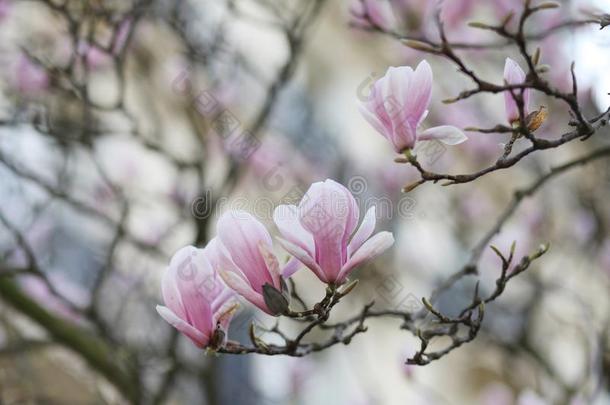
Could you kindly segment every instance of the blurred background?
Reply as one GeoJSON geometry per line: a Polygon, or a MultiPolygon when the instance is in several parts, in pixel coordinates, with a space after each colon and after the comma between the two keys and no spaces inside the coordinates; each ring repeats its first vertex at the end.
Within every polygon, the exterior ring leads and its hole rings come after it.
{"type": "MultiPolygon", "coordinates": [[[[358,270],[359,287],[334,310],[333,319],[348,318],[373,299],[377,308],[418,309],[437,284],[464,266],[472,249],[506,208],[515,190],[528,186],[551,168],[609,143],[607,127],[590,139],[532,155],[514,167],[451,188],[428,183],[405,195],[400,188],[419,177],[410,167],[394,163],[393,148],[360,116],[357,106],[369,96],[371,84],[391,66],[415,65],[426,56],[435,78],[428,125],[489,128],[505,121],[503,95],[481,95],[453,105],[441,102],[472,86],[449,61],[408,49],[389,33],[437,39],[433,14],[439,6],[450,41],[486,43],[500,39],[467,25],[471,20],[495,24],[523,7],[521,0],[446,0],[441,6],[432,1],[216,0],[196,1],[0,0],[0,404],[350,404],[610,404],[610,161],[602,159],[559,176],[522,203],[492,243],[505,252],[515,240],[518,258],[548,241],[552,249],[523,274],[510,282],[504,295],[486,309],[486,319],[477,340],[422,368],[403,364],[420,344],[393,319],[367,320],[369,330],[352,341],[304,358],[214,355],[200,351],[157,316],[155,305],[161,302],[160,278],[173,252],[188,244],[203,246],[214,235],[216,218],[227,209],[246,209],[278,234],[271,217],[275,205],[297,202],[312,182],[332,178],[351,188],[362,210],[377,205],[378,229],[394,231],[396,245],[383,256],[358,270]],[[382,34],[362,17],[363,7],[374,7],[382,34]]],[[[609,1],[575,0],[535,16],[526,29],[538,37],[547,80],[560,89],[571,89],[570,65],[574,59],[580,99],[589,118],[610,106],[610,32],[594,25],[562,24],[610,11],[609,1]]],[[[501,154],[508,135],[470,133],[468,142],[452,147],[430,142],[417,151],[424,166],[435,172],[470,173],[493,163],[501,154]]],[[[500,46],[459,53],[483,78],[501,84],[505,57],[519,58],[515,47],[500,46]]],[[[570,130],[567,106],[536,93],[532,106],[546,105],[550,117],[536,134],[553,139],[570,130]]],[[[230,328],[229,338],[246,342],[250,321],[272,326],[274,320],[244,304],[230,328]]],[[[438,308],[449,314],[470,300],[475,278],[466,278],[440,297],[438,308]]],[[[300,294],[312,305],[324,295],[324,286],[306,269],[294,275],[300,294]]],[[[492,291],[501,266],[491,250],[480,259],[480,290],[492,291]]]]}

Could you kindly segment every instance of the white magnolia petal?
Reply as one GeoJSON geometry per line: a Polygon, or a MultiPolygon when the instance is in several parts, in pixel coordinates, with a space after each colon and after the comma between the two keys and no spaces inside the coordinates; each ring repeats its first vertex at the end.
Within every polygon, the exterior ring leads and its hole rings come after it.
{"type": "Polygon", "coordinates": [[[439,126],[427,129],[418,135],[418,140],[424,141],[429,140],[437,140],[442,142],[448,145],[456,145],[461,143],[467,140],[466,136],[461,130],[456,127],[448,125],[439,126]]]}

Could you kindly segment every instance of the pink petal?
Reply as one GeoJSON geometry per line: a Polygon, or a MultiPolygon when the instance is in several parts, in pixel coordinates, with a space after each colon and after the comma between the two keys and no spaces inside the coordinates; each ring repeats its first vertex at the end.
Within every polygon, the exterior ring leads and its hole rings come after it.
{"type": "Polygon", "coordinates": [[[370,237],[374,230],[376,222],[376,210],[375,206],[371,206],[366,213],[362,223],[352,238],[348,246],[348,257],[351,257],[354,252],[359,249],[366,240],[370,237]]]}
{"type": "Polygon", "coordinates": [[[448,145],[454,145],[459,144],[467,140],[467,138],[463,132],[459,129],[453,126],[443,125],[427,129],[418,135],[418,139],[423,141],[428,140],[437,140],[442,142],[448,145]]]}
{"type": "Polygon", "coordinates": [[[186,336],[192,340],[195,345],[201,348],[206,347],[209,341],[209,336],[199,331],[179,317],[167,307],[159,305],[157,305],[156,309],[160,316],[167,322],[186,336]]]}
{"type": "MultiPolygon", "coordinates": [[[[168,307],[180,318],[186,318],[186,313],[184,309],[176,281],[176,272],[172,270],[170,265],[163,275],[161,283],[162,296],[165,304],[168,307]]],[[[185,250],[186,248],[181,249],[185,250]]]]}
{"type": "Polygon", "coordinates": [[[366,105],[359,105],[359,110],[361,114],[371,125],[375,130],[391,142],[392,142],[393,138],[392,133],[391,126],[386,127],[376,114],[368,109],[366,105]]]}
{"type": "Polygon", "coordinates": [[[414,73],[413,69],[408,66],[402,66],[398,67],[389,67],[386,72],[385,76],[379,80],[379,84],[382,90],[383,100],[385,102],[386,110],[394,122],[396,117],[396,119],[406,119],[406,110],[407,102],[409,95],[405,92],[411,85],[413,79],[414,73]]]}
{"type": "Polygon", "coordinates": [[[393,20],[393,12],[390,3],[385,1],[375,0],[364,0],[363,4],[371,21],[377,26],[383,28],[387,28],[392,26],[393,20]]]}
{"type": "Polygon", "coordinates": [[[504,76],[505,81],[509,84],[520,84],[524,82],[526,77],[525,73],[522,69],[517,62],[508,57],[507,57],[505,61],[504,76]]]}
{"type": "Polygon", "coordinates": [[[26,54],[21,54],[17,63],[16,80],[16,85],[21,92],[26,93],[36,93],[45,90],[49,87],[50,81],[49,75],[45,69],[31,60],[26,54]]]}
{"type": "Polygon", "coordinates": [[[284,238],[306,250],[310,255],[314,254],[315,249],[313,237],[301,224],[299,218],[298,208],[293,205],[279,205],[274,211],[273,218],[276,225],[284,238]]]}
{"type": "Polygon", "coordinates": [[[334,279],[347,259],[347,243],[357,224],[359,212],[356,202],[350,192],[345,187],[329,179],[325,181],[312,184],[301,202],[299,209],[301,225],[313,235],[315,246],[315,260],[329,279],[334,279]]]}
{"type": "MultiPolygon", "coordinates": [[[[212,314],[210,304],[218,293],[216,285],[213,283],[215,275],[208,260],[203,254],[203,250],[188,246],[178,251],[171,260],[169,265],[167,277],[172,277],[176,285],[181,300],[184,313],[183,319],[201,332],[209,332],[213,326],[212,314]]],[[[182,315],[177,310],[176,314],[182,315]]],[[[171,295],[171,289],[167,292],[171,295]]]]}
{"type": "MultiPolygon", "coordinates": [[[[507,57],[505,62],[504,75],[504,80],[509,84],[521,84],[525,82],[526,78],[526,74],[516,62],[510,58],[507,57]]],[[[504,94],[506,115],[509,122],[512,122],[519,119],[519,112],[517,104],[510,91],[505,91],[504,94]]],[[[523,90],[524,113],[527,115],[529,111],[530,89],[523,90]]],[[[514,95],[520,94],[521,90],[517,89],[513,90],[514,95]]]]}
{"type": "Polygon", "coordinates": [[[282,270],[282,276],[286,279],[290,277],[295,273],[301,268],[303,264],[296,258],[292,256],[285,265],[282,270]]]}
{"type": "Polygon", "coordinates": [[[260,245],[263,244],[272,247],[272,242],[271,237],[263,225],[248,213],[241,211],[231,211],[222,215],[218,222],[217,228],[219,240],[229,253],[232,260],[245,276],[254,289],[261,294],[264,283],[274,284],[266,265],[265,261],[260,252],[260,245]]]}
{"type": "Polygon", "coordinates": [[[120,54],[125,46],[129,36],[131,29],[132,22],[131,18],[127,18],[121,22],[118,26],[117,30],[115,34],[113,47],[112,52],[116,55],[120,54]]]}
{"type": "Polygon", "coordinates": [[[270,313],[265,303],[262,295],[256,291],[241,277],[237,274],[233,272],[222,270],[220,270],[219,274],[228,286],[231,288],[248,301],[262,310],[268,313],[270,313]]]}
{"type": "Polygon", "coordinates": [[[219,267],[225,267],[225,263],[226,257],[228,253],[223,252],[224,247],[222,245],[219,241],[217,237],[215,237],[208,242],[204,249],[205,254],[207,257],[214,271],[218,271],[219,267]]]}
{"type": "Polygon", "coordinates": [[[235,313],[239,307],[239,303],[232,301],[223,306],[218,312],[218,317],[217,322],[220,326],[223,331],[228,331],[229,325],[235,313]]]}
{"type": "Polygon", "coordinates": [[[416,69],[404,96],[406,101],[405,108],[409,115],[410,123],[414,129],[420,122],[431,101],[433,76],[431,68],[427,61],[423,60],[419,64],[416,69]]]}
{"type": "MultiPolygon", "coordinates": [[[[235,292],[227,286],[225,286],[221,293],[215,300],[212,304],[211,308],[212,312],[216,315],[220,309],[224,306],[232,304],[235,300],[235,292]]],[[[218,278],[220,282],[225,283],[220,276],[218,278]]]]}
{"type": "MultiPolygon", "coordinates": [[[[222,269],[237,273],[246,280],[248,279],[245,276],[232,260],[229,253],[216,236],[209,242],[204,249],[204,253],[208,259],[214,271],[218,274],[219,270],[222,269]]],[[[216,312],[217,307],[235,296],[232,290],[228,289],[221,277],[217,277],[216,281],[222,288],[219,295],[215,297],[213,304],[213,312],[216,312]]]]}
{"type": "Polygon", "coordinates": [[[393,245],[394,238],[391,232],[380,232],[375,235],[364,243],[352,256],[341,270],[336,282],[343,283],[351,271],[361,264],[376,257],[393,245]]]}
{"type": "Polygon", "coordinates": [[[0,21],[7,17],[9,14],[11,10],[12,5],[10,4],[10,0],[0,0],[0,21]]]}
{"type": "Polygon", "coordinates": [[[280,278],[281,276],[279,266],[279,262],[277,258],[267,245],[263,244],[259,245],[260,251],[270,275],[273,282],[272,285],[278,289],[281,287],[280,278]]]}
{"type": "Polygon", "coordinates": [[[377,119],[384,129],[382,133],[385,136],[390,136],[392,132],[392,122],[391,117],[386,110],[397,103],[392,104],[388,104],[388,95],[385,94],[385,84],[386,78],[382,77],[376,81],[372,87],[370,98],[365,105],[368,111],[373,115],[377,117],[377,119]]]}
{"type": "Polygon", "coordinates": [[[409,110],[407,101],[410,96],[408,93],[413,84],[414,74],[413,70],[407,66],[389,67],[384,78],[379,80],[379,84],[382,89],[384,108],[391,123],[391,139],[396,151],[400,151],[407,147],[412,147],[415,142],[415,127],[412,123],[414,119],[411,109],[409,110]]]}
{"type": "Polygon", "coordinates": [[[402,120],[393,130],[393,143],[395,151],[399,153],[402,153],[404,149],[414,147],[417,139],[415,126],[412,126],[408,120],[402,120]]]}
{"type": "Polygon", "coordinates": [[[293,244],[285,239],[277,238],[282,247],[306,266],[314,272],[319,279],[323,282],[328,283],[328,279],[320,267],[312,257],[304,250],[297,245],[293,244]]]}

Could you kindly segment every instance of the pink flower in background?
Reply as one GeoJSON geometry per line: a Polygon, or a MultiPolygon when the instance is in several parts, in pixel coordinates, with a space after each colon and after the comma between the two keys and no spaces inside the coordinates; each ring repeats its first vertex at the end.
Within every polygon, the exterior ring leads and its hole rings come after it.
{"type": "MultiPolygon", "coordinates": [[[[507,56],[504,71],[504,79],[507,84],[511,85],[515,85],[524,83],[526,79],[526,74],[516,62],[507,56]]],[[[509,124],[519,120],[519,108],[511,92],[506,90],[504,93],[506,114],[509,124]]],[[[525,89],[522,94],[524,107],[524,114],[526,117],[529,113],[530,89],[525,89]]],[[[520,94],[521,90],[516,89],[512,92],[516,95],[520,94]]]]}
{"type": "Polygon", "coordinates": [[[498,383],[494,382],[494,383],[487,385],[483,390],[480,397],[480,405],[509,405],[514,404],[514,397],[510,388],[502,383],[498,383]]]}
{"type": "Polygon", "coordinates": [[[598,255],[598,260],[600,264],[602,270],[604,270],[609,277],[610,275],[610,238],[606,238],[600,247],[598,255]]]}
{"type": "Polygon", "coordinates": [[[384,77],[380,78],[373,86],[369,99],[360,106],[360,110],[365,119],[381,134],[391,142],[398,153],[414,147],[417,141],[437,140],[450,145],[459,144],[467,139],[463,132],[454,126],[444,125],[431,128],[421,131],[420,126],[427,115],[431,97],[433,75],[429,64],[424,60],[417,67],[415,71],[410,67],[406,66],[389,68],[384,77]]]}
{"type": "Polygon", "coordinates": [[[53,293],[53,289],[68,302],[77,308],[85,308],[90,302],[90,294],[82,287],[74,282],[64,274],[54,272],[46,276],[52,289],[40,278],[36,276],[27,276],[20,278],[21,285],[25,292],[50,311],[66,319],[77,322],[83,321],[82,314],[53,293]]]}
{"type": "MultiPolygon", "coordinates": [[[[500,20],[504,19],[508,14],[513,13],[517,14],[523,7],[523,3],[519,0],[493,0],[489,2],[489,3],[496,15],[500,20]]],[[[517,18],[513,17],[511,21],[514,25],[517,18]]]]}
{"type": "Polygon", "coordinates": [[[458,1],[454,0],[452,1],[444,1],[439,5],[441,8],[441,20],[450,27],[457,27],[461,25],[465,25],[466,18],[470,16],[478,2],[474,0],[460,0],[458,1]]]}
{"type": "Polygon", "coordinates": [[[32,61],[30,59],[26,54],[20,55],[16,65],[15,80],[15,85],[19,92],[23,94],[34,94],[46,90],[48,87],[50,82],[48,74],[45,69],[32,61]]]}
{"type": "Polygon", "coordinates": [[[275,315],[283,311],[272,305],[270,301],[283,300],[280,296],[284,290],[282,276],[287,277],[291,276],[299,267],[296,260],[290,261],[281,271],[279,261],[272,251],[272,239],[266,228],[249,213],[242,211],[230,211],[221,216],[217,225],[218,236],[207,245],[213,257],[212,261],[227,285],[244,298],[268,314],[275,315]]]}
{"type": "Polygon", "coordinates": [[[10,0],[0,0],[0,21],[7,17],[9,15],[11,7],[10,0]]]}
{"type": "Polygon", "coordinates": [[[112,46],[112,54],[116,55],[120,54],[125,46],[129,37],[132,27],[132,22],[133,22],[131,18],[126,18],[119,24],[114,35],[114,40],[112,46]]]}
{"type": "Polygon", "coordinates": [[[278,136],[267,135],[264,139],[248,159],[248,164],[252,169],[252,175],[256,177],[258,181],[262,181],[265,188],[269,191],[276,191],[288,187],[289,179],[296,179],[296,182],[311,182],[311,179],[322,173],[324,168],[319,165],[312,165],[310,161],[289,141],[278,136]]]}
{"type": "Polygon", "coordinates": [[[79,53],[84,56],[85,62],[90,69],[97,69],[106,65],[110,64],[111,60],[112,60],[109,54],[102,49],[95,45],[92,45],[83,41],[79,46],[79,53]]]}
{"type": "Polygon", "coordinates": [[[550,403],[533,391],[528,389],[521,392],[517,400],[517,405],[549,405],[550,403]]]}
{"type": "Polygon", "coordinates": [[[384,29],[386,29],[392,26],[394,21],[394,15],[390,3],[385,0],[355,0],[350,9],[350,13],[353,18],[353,22],[359,26],[364,27],[378,27],[384,29]]]}
{"type": "Polygon", "coordinates": [[[315,273],[320,280],[326,283],[342,284],[357,266],[381,254],[393,244],[394,238],[390,232],[381,232],[371,237],[376,223],[375,208],[371,207],[367,212],[360,226],[356,231],[360,214],[356,201],[347,188],[332,180],[312,184],[298,206],[290,205],[279,205],[274,212],[274,220],[284,238],[281,242],[284,248],[315,273]]]}
{"type": "Polygon", "coordinates": [[[198,347],[217,347],[223,344],[226,337],[227,330],[236,306],[232,300],[233,292],[227,288],[212,267],[208,256],[209,252],[203,249],[188,246],[179,250],[172,258],[162,280],[162,295],[166,306],[158,305],[156,308],[161,317],[187,337],[198,347]]]}

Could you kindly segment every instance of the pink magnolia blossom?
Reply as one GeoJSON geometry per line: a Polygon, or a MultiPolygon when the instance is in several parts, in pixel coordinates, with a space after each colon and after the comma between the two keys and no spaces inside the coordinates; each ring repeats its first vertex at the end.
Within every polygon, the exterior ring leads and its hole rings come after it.
{"type": "Polygon", "coordinates": [[[510,388],[503,384],[495,382],[486,386],[483,390],[479,399],[480,405],[509,405],[514,404],[514,397],[512,392],[510,388]]]}
{"type": "Polygon", "coordinates": [[[90,44],[86,42],[79,43],[79,53],[84,56],[85,62],[89,68],[94,70],[110,64],[112,60],[110,55],[105,51],[99,47],[95,45],[90,44]]]}
{"type": "Polygon", "coordinates": [[[391,142],[398,153],[414,147],[417,141],[438,140],[449,145],[459,144],[467,139],[461,130],[453,126],[445,125],[430,128],[422,131],[420,127],[427,114],[431,98],[433,75],[429,64],[424,60],[417,67],[415,71],[410,67],[406,66],[389,68],[384,77],[377,80],[372,89],[370,97],[360,106],[360,110],[365,119],[381,134],[391,142]]]}
{"type": "Polygon", "coordinates": [[[224,285],[213,268],[210,262],[208,249],[198,249],[192,246],[188,246],[179,250],[172,258],[169,266],[162,280],[162,295],[166,306],[158,305],[156,308],[161,317],[183,334],[192,340],[195,345],[201,348],[210,347],[217,347],[223,344],[227,333],[228,326],[236,306],[233,300],[234,293],[224,285]]]}
{"type": "Polygon", "coordinates": [[[9,15],[11,7],[10,0],[0,0],[0,21],[4,19],[9,15]]]}
{"type": "Polygon", "coordinates": [[[390,2],[383,0],[356,0],[350,8],[350,13],[352,16],[354,23],[362,27],[378,27],[384,29],[391,27],[394,23],[394,17],[390,2]]]}
{"type": "Polygon", "coordinates": [[[131,18],[127,18],[119,23],[113,38],[114,40],[112,44],[112,53],[115,55],[119,55],[123,50],[129,38],[130,33],[132,29],[132,24],[133,22],[131,18]]]}
{"type": "Polygon", "coordinates": [[[26,54],[20,55],[16,65],[15,80],[15,85],[21,94],[34,94],[46,90],[50,84],[49,76],[45,69],[32,61],[30,59],[26,54]]]}
{"type": "Polygon", "coordinates": [[[90,303],[90,296],[86,290],[79,285],[74,283],[70,278],[61,273],[53,272],[47,276],[49,284],[45,283],[41,278],[34,276],[26,276],[21,278],[20,281],[24,291],[51,312],[64,318],[76,322],[80,322],[84,321],[81,314],[75,308],[84,308],[90,303]],[[52,290],[53,288],[65,301],[54,294],[52,290]],[[67,304],[67,302],[71,303],[73,307],[67,304]]]}
{"type": "Polygon", "coordinates": [[[243,211],[231,211],[222,215],[218,222],[217,227],[218,236],[208,245],[213,252],[213,264],[218,270],[225,283],[236,292],[251,303],[270,315],[277,315],[283,311],[272,307],[270,300],[282,299],[280,296],[284,290],[282,277],[288,277],[298,269],[299,265],[296,260],[291,260],[281,271],[279,261],[272,251],[272,239],[266,228],[250,214],[243,211]]]}
{"type": "Polygon", "coordinates": [[[610,238],[606,238],[602,244],[599,251],[598,255],[598,260],[602,270],[604,270],[607,275],[610,276],[610,238]]]}
{"type": "Polygon", "coordinates": [[[356,231],[360,213],[355,199],[345,187],[332,180],[312,184],[298,206],[290,205],[279,205],[274,212],[274,220],[284,238],[279,240],[283,247],[315,273],[318,278],[325,283],[342,284],[357,266],[379,255],[391,246],[395,240],[390,232],[381,232],[371,237],[375,227],[375,207],[371,207],[367,212],[360,226],[356,231]]]}
{"type": "MultiPolygon", "coordinates": [[[[519,65],[513,60],[507,57],[506,59],[504,71],[504,79],[507,84],[512,85],[516,85],[524,83],[526,79],[526,75],[519,65]]],[[[519,120],[519,109],[511,91],[505,91],[504,94],[506,115],[509,123],[512,123],[519,120]]],[[[527,116],[529,112],[530,89],[525,89],[522,94],[525,116],[527,116]]],[[[512,91],[515,95],[520,94],[521,90],[517,89],[512,91]]]]}
{"type": "MultiPolygon", "coordinates": [[[[450,27],[466,26],[465,22],[468,17],[471,16],[478,2],[475,0],[462,0],[458,1],[445,1],[436,7],[441,7],[441,20],[450,27]]],[[[428,3],[432,5],[432,2],[428,3]]]]}
{"type": "Polygon", "coordinates": [[[549,403],[535,392],[529,389],[525,389],[527,390],[522,391],[519,396],[517,400],[517,405],[549,405],[549,403]]]}

